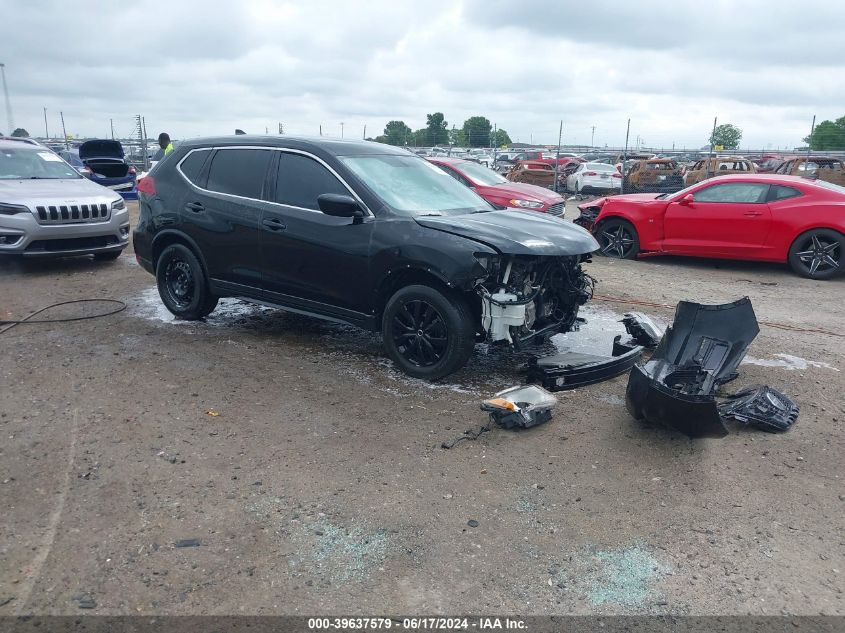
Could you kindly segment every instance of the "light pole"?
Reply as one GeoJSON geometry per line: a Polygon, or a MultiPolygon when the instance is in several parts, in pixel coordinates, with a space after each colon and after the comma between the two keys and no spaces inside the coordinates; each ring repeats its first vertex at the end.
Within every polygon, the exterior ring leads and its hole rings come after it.
{"type": "Polygon", "coordinates": [[[5,73],[5,64],[0,62],[0,75],[2,75],[3,88],[4,92],[7,120],[9,128],[8,134],[12,134],[14,129],[14,125],[10,100],[7,85],[5,73]]]}
{"type": "Polygon", "coordinates": [[[344,136],[344,122],[340,122],[341,132],[341,137],[343,140],[344,136]]]}

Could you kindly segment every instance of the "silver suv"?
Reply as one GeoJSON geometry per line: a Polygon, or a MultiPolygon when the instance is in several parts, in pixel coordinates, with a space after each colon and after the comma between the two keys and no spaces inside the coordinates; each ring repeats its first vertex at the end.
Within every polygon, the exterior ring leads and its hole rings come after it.
{"type": "Polygon", "coordinates": [[[129,234],[129,217],[124,201],[118,194],[83,177],[71,166],[48,148],[16,140],[0,139],[0,255],[47,256],[66,256],[92,254],[98,259],[116,259],[128,244],[129,234]]]}

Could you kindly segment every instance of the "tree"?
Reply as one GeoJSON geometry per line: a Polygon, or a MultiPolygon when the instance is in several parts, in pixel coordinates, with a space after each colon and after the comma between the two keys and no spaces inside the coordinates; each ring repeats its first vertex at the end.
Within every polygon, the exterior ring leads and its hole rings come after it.
{"type": "Polygon", "coordinates": [[[826,120],[818,124],[813,131],[811,135],[802,139],[809,144],[811,150],[845,150],[845,115],[834,121],[826,120]]]}
{"type": "Polygon", "coordinates": [[[403,121],[392,120],[387,123],[384,130],[384,136],[387,144],[398,146],[403,146],[413,140],[412,137],[413,133],[410,127],[406,125],[403,121]]]}
{"type": "Polygon", "coordinates": [[[466,144],[471,147],[486,147],[490,145],[492,128],[490,121],[486,117],[480,116],[473,116],[465,121],[463,127],[463,131],[466,138],[466,144]]]}
{"type": "Polygon", "coordinates": [[[710,138],[711,144],[715,146],[719,145],[726,149],[733,150],[738,148],[742,135],[742,130],[734,125],[728,123],[720,125],[716,127],[710,138]]]}
{"type": "Polygon", "coordinates": [[[447,122],[445,121],[444,114],[440,112],[431,113],[426,115],[427,122],[426,127],[428,134],[425,145],[435,145],[447,143],[449,139],[447,128],[447,122]]]}
{"type": "Polygon", "coordinates": [[[25,129],[21,128],[16,128],[12,133],[13,138],[14,137],[22,137],[26,138],[30,137],[30,135],[25,129]]]}
{"type": "Polygon", "coordinates": [[[506,131],[502,129],[498,129],[492,136],[492,145],[496,147],[500,147],[512,143],[511,139],[506,131]]]}

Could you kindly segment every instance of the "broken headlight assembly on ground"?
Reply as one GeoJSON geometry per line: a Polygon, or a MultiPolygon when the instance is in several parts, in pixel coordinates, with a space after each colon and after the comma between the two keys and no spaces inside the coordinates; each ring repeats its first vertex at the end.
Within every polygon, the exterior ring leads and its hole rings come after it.
{"type": "Polygon", "coordinates": [[[527,428],[542,424],[550,420],[553,414],[553,409],[557,402],[555,397],[540,387],[533,385],[512,387],[495,394],[493,398],[481,402],[481,409],[489,413],[491,421],[505,428],[511,429],[516,427],[527,428]]]}
{"type": "Polygon", "coordinates": [[[721,305],[705,305],[689,302],[679,302],[673,323],[666,331],[650,360],[631,369],[626,394],[626,407],[635,419],[667,426],[694,438],[725,437],[729,432],[724,420],[731,419],[771,431],[788,429],[797,417],[798,407],[784,395],[766,387],[741,391],[724,404],[717,404],[716,392],[719,387],[737,377],[736,371],[750,344],[760,331],[750,300],[746,297],[735,302],[721,305]]]}
{"type": "Polygon", "coordinates": [[[593,279],[582,271],[580,263],[583,256],[551,257],[512,256],[502,260],[479,259],[479,263],[490,274],[475,286],[481,301],[481,326],[489,342],[506,342],[517,347],[534,342],[540,342],[555,334],[570,331],[576,322],[579,307],[589,300],[593,293],[593,279]]]}

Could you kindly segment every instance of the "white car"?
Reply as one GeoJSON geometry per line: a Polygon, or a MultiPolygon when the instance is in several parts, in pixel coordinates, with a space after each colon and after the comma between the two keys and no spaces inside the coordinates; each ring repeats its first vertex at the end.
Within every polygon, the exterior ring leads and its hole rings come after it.
{"type": "Polygon", "coordinates": [[[622,188],[622,176],[613,164],[591,163],[581,163],[575,171],[567,177],[566,185],[568,190],[575,193],[598,192],[607,192],[622,188]]]}

